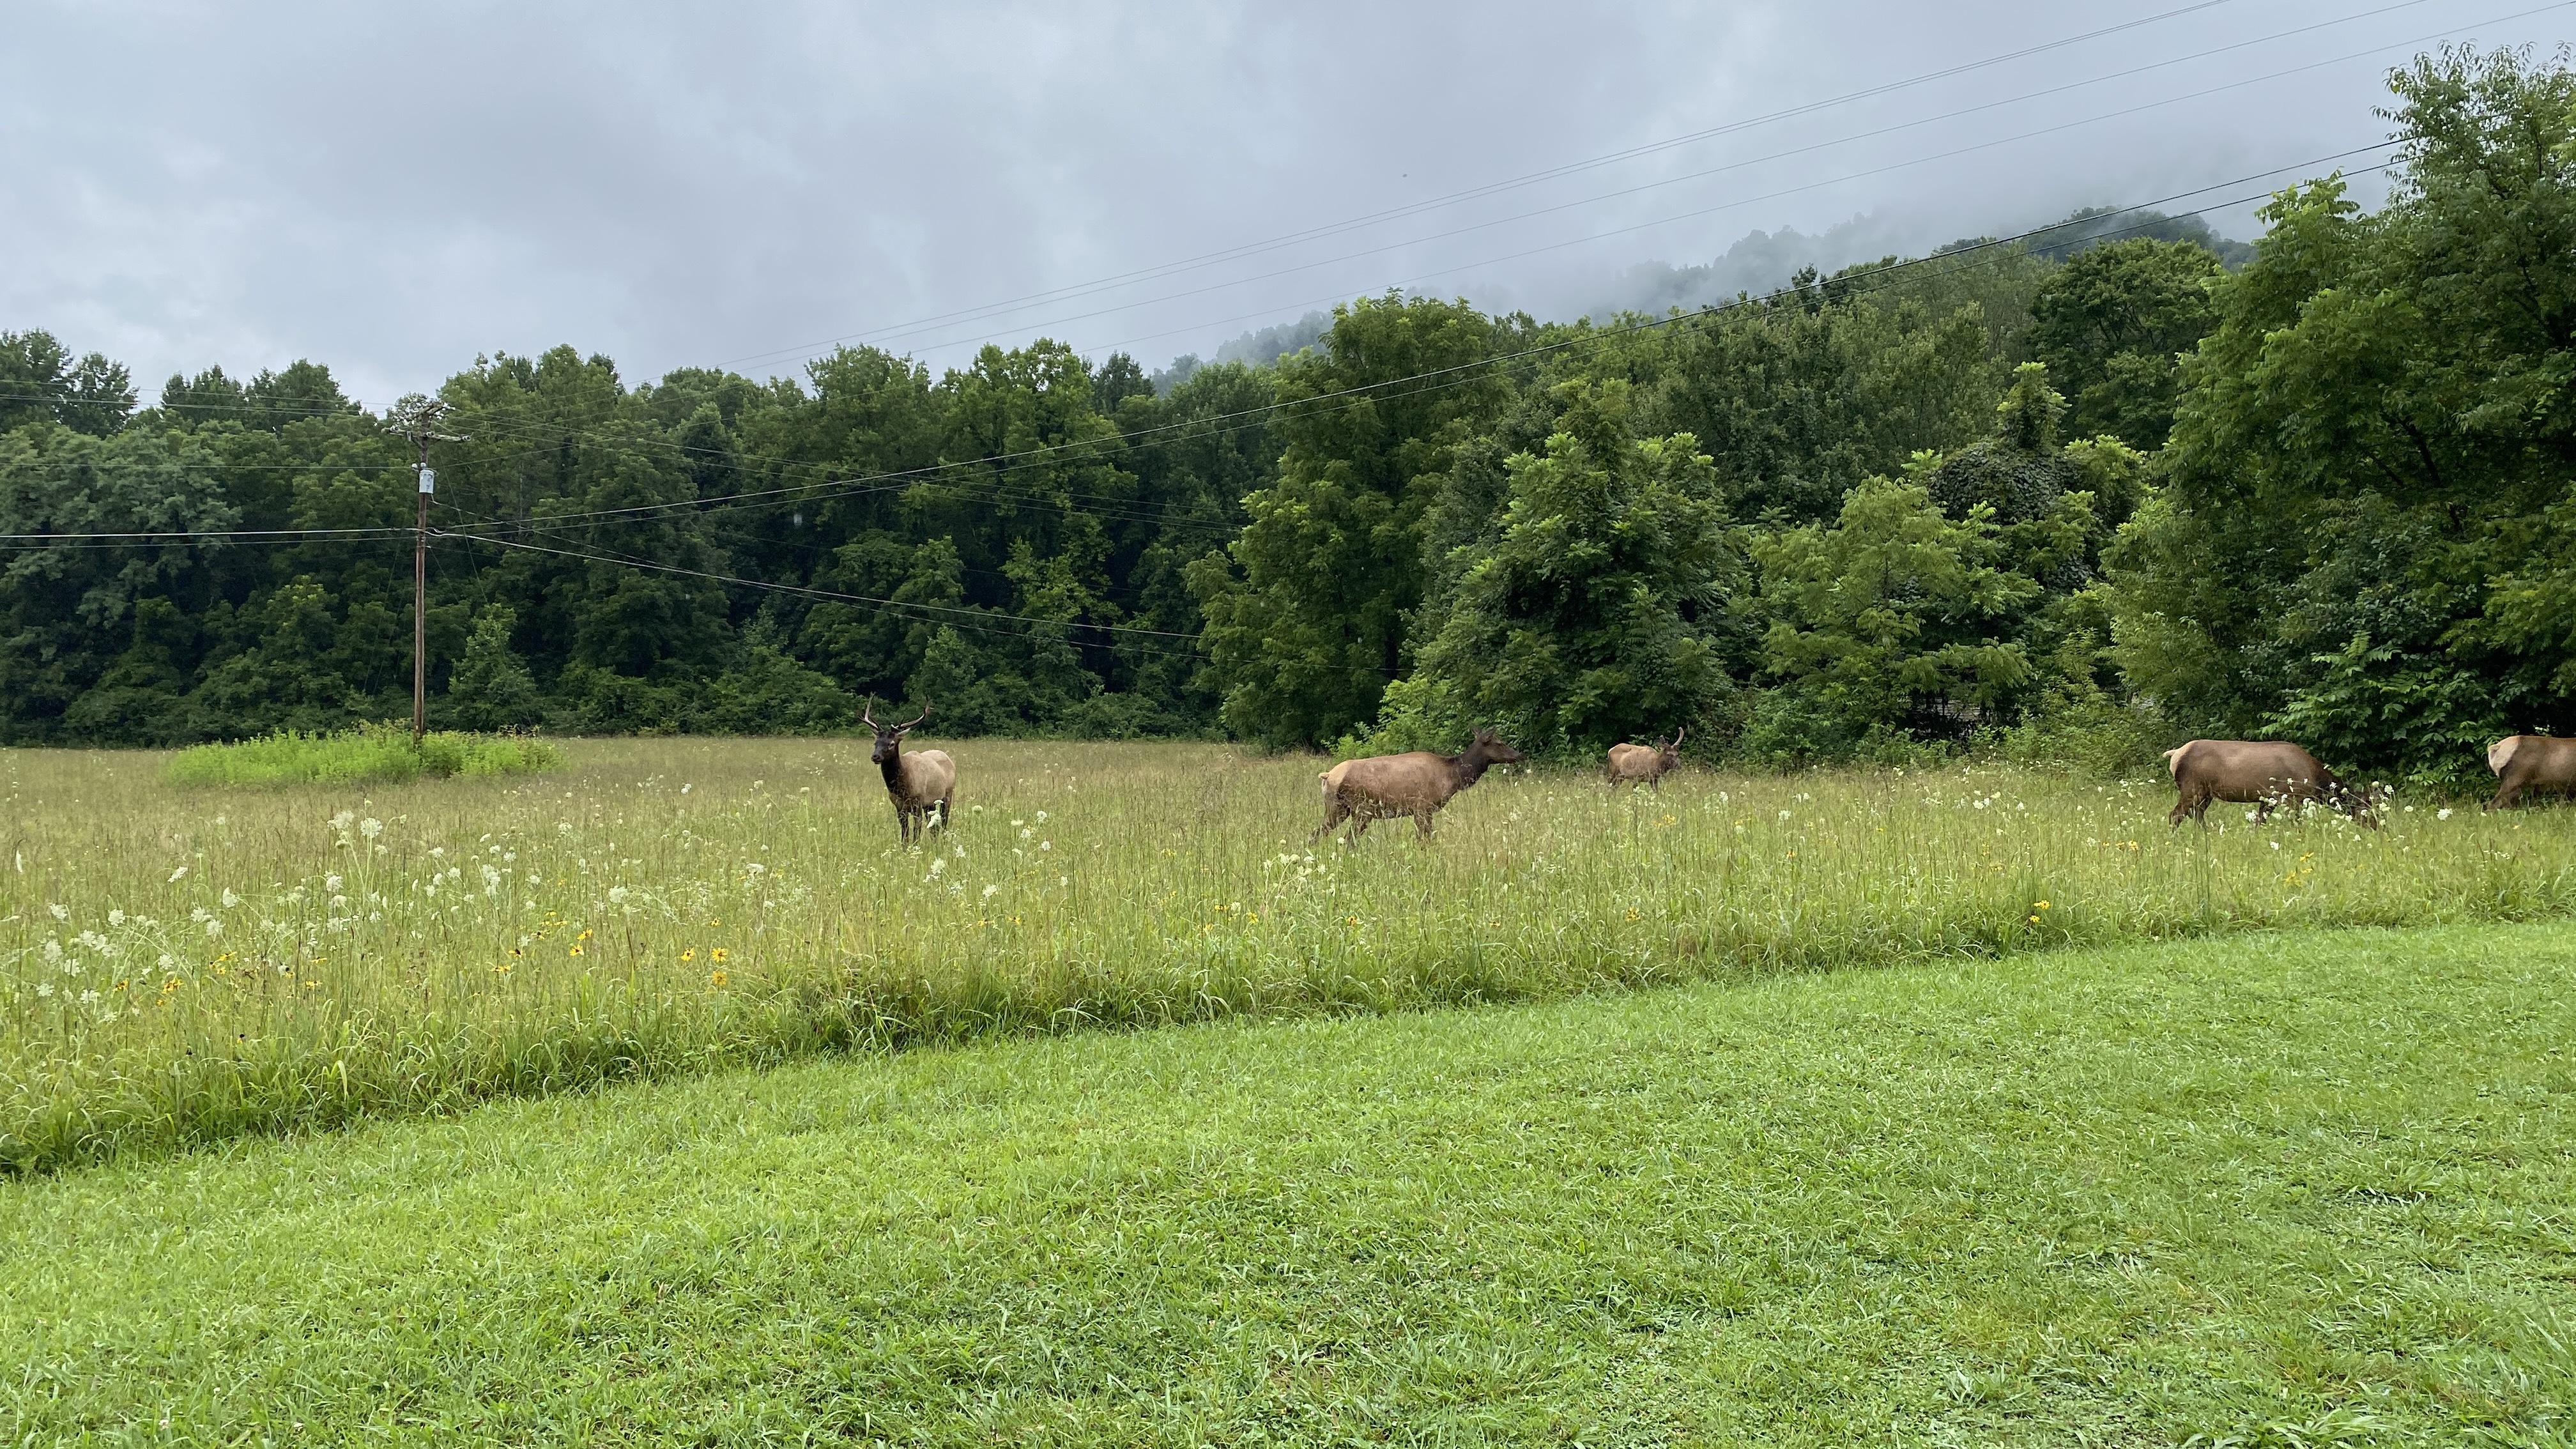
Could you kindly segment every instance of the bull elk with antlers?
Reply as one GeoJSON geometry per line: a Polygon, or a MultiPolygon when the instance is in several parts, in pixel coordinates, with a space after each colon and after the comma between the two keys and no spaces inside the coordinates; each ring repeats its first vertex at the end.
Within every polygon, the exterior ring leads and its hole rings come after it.
{"type": "Polygon", "coordinates": [[[902,840],[908,846],[931,827],[945,825],[952,811],[956,772],[954,761],[943,751],[930,749],[906,753],[901,750],[902,737],[928,718],[931,711],[927,703],[921,716],[906,724],[887,726],[872,720],[872,698],[862,710],[862,722],[875,732],[872,761],[878,765],[897,812],[902,840]]]}

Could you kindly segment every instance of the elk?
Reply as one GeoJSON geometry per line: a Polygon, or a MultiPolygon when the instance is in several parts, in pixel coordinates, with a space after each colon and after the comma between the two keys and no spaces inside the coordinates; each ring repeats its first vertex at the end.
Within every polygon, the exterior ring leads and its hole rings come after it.
{"type": "Polygon", "coordinates": [[[1604,771],[1605,782],[1613,789],[1643,781],[1659,793],[1661,776],[1677,766],[1679,759],[1678,748],[1685,733],[1685,729],[1677,732],[1670,742],[1659,747],[1622,743],[1610,746],[1604,771]]]}
{"type": "Polygon", "coordinates": [[[2497,793],[2485,808],[2498,809],[2513,806],[2527,789],[2562,794],[2576,789],[2576,739],[2525,734],[2507,737],[2494,743],[2487,751],[2487,763],[2500,782],[2497,793]]]}
{"type": "Polygon", "coordinates": [[[1525,755],[1500,741],[1493,730],[1477,728],[1467,749],[1454,757],[1423,751],[1345,761],[1320,774],[1326,819],[1308,838],[1309,845],[1347,820],[1356,821],[1346,843],[1354,846],[1373,819],[1410,815],[1416,820],[1421,840],[1432,836],[1432,816],[1459,792],[1475,784],[1492,764],[1523,761],[1525,755]]]}
{"type": "Polygon", "coordinates": [[[2199,739],[2163,754],[2180,795],[2168,819],[2176,827],[2187,817],[2202,821],[2211,802],[2257,803],[2256,821],[2266,821],[2277,806],[2322,801],[2374,829],[2378,824],[2369,812],[2376,802],[2373,794],[2346,785],[2304,748],[2285,741],[2224,741],[2199,739]]]}
{"type": "Polygon", "coordinates": [[[902,842],[908,846],[934,826],[944,827],[952,811],[956,772],[954,763],[945,752],[933,749],[905,753],[900,748],[903,736],[928,718],[931,708],[926,704],[921,716],[907,724],[887,726],[872,720],[872,698],[862,710],[862,722],[875,733],[871,759],[880,767],[883,779],[897,811],[902,842]]]}

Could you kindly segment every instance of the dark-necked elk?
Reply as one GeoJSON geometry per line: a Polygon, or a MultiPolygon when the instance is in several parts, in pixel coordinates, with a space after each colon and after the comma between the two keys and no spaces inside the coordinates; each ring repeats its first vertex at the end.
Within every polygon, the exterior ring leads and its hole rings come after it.
{"type": "Polygon", "coordinates": [[[2168,819],[2177,826],[2186,818],[2201,819],[2212,801],[2257,804],[2255,819],[2265,822],[2278,805],[2322,802],[2376,829],[2372,795],[2346,785],[2303,747],[2284,741],[2227,741],[2196,739],[2164,754],[2180,796],[2168,819]]]}
{"type": "Polygon", "coordinates": [[[1493,731],[1479,728],[1465,751],[1453,757],[1425,751],[1345,761],[1320,775],[1326,819],[1309,837],[1309,845],[1347,820],[1356,821],[1347,842],[1354,845],[1374,819],[1412,815],[1424,840],[1432,835],[1432,816],[1459,792],[1475,784],[1492,764],[1519,762],[1527,757],[1499,740],[1493,731]]]}
{"type": "Polygon", "coordinates": [[[1614,790],[1622,786],[1643,782],[1659,792],[1661,776],[1676,767],[1679,761],[1678,749],[1686,730],[1681,730],[1668,743],[1659,747],[1625,743],[1615,744],[1609,748],[1604,771],[1605,780],[1614,790]]]}
{"type": "Polygon", "coordinates": [[[2576,738],[2516,734],[2498,741],[2487,751],[2487,763],[2499,781],[2498,791],[2486,808],[2494,809],[2512,807],[2526,790],[2563,794],[2576,789],[2576,738]]]}
{"type": "Polygon", "coordinates": [[[882,725],[872,719],[872,701],[862,710],[862,722],[874,731],[875,738],[871,758],[879,767],[898,814],[902,840],[907,846],[932,826],[945,826],[952,811],[956,772],[954,763],[946,753],[933,749],[904,753],[900,745],[905,735],[929,717],[930,706],[913,722],[892,726],[882,725]]]}

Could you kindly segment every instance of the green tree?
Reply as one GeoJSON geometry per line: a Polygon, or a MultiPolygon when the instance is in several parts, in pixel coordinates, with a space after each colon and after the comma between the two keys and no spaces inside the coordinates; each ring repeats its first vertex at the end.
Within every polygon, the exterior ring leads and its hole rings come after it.
{"type": "Polygon", "coordinates": [[[1368,722],[1405,661],[1408,619],[1424,589],[1422,521],[1457,448],[1475,434],[1509,393],[1502,375],[1483,364],[1506,346],[1507,330],[1461,303],[1392,296],[1339,308],[1322,351],[1291,355],[1280,364],[1277,413],[1270,426],[1283,445],[1277,481],[1243,500],[1248,522],[1226,552],[1194,563],[1188,577],[1208,620],[1204,640],[1227,727],[1271,746],[1320,745],[1368,722]]]}
{"type": "Polygon", "coordinates": [[[1725,595],[1741,570],[1729,547],[1713,464],[1688,434],[1641,441],[1629,438],[1630,388],[1616,381],[1559,385],[1563,415],[1540,453],[1519,453],[1507,460],[1508,495],[1492,535],[1460,546],[1442,565],[1456,576],[1445,620],[1421,651],[1417,681],[1440,687],[1475,722],[1500,725],[1524,747],[1591,754],[1615,742],[1710,722],[1732,687],[1711,636],[1725,595]]]}
{"type": "Polygon", "coordinates": [[[533,676],[511,643],[517,624],[515,611],[505,604],[492,604],[478,611],[463,651],[451,672],[447,695],[455,721],[466,728],[484,730],[531,727],[542,719],[542,702],[533,676]]]}
{"type": "Polygon", "coordinates": [[[2026,338],[2032,353],[2073,397],[2072,431],[2081,438],[2107,434],[2146,452],[2161,447],[2170,430],[2179,381],[2179,354],[2192,350],[2218,323],[2210,287],[2224,273],[2218,258],[2196,244],[2139,239],[2096,245],[2080,252],[2041,284],[2031,304],[2032,324],[2026,338]]]}

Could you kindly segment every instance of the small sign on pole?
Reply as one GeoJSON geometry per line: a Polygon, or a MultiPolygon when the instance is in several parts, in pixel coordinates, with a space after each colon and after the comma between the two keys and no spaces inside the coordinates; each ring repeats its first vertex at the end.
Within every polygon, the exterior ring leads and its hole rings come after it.
{"type": "Polygon", "coordinates": [[[434,469],[423,467],[418,470],[418,492],[425,495],[434,493],[435,479],[436,475],[434,469]]]}

